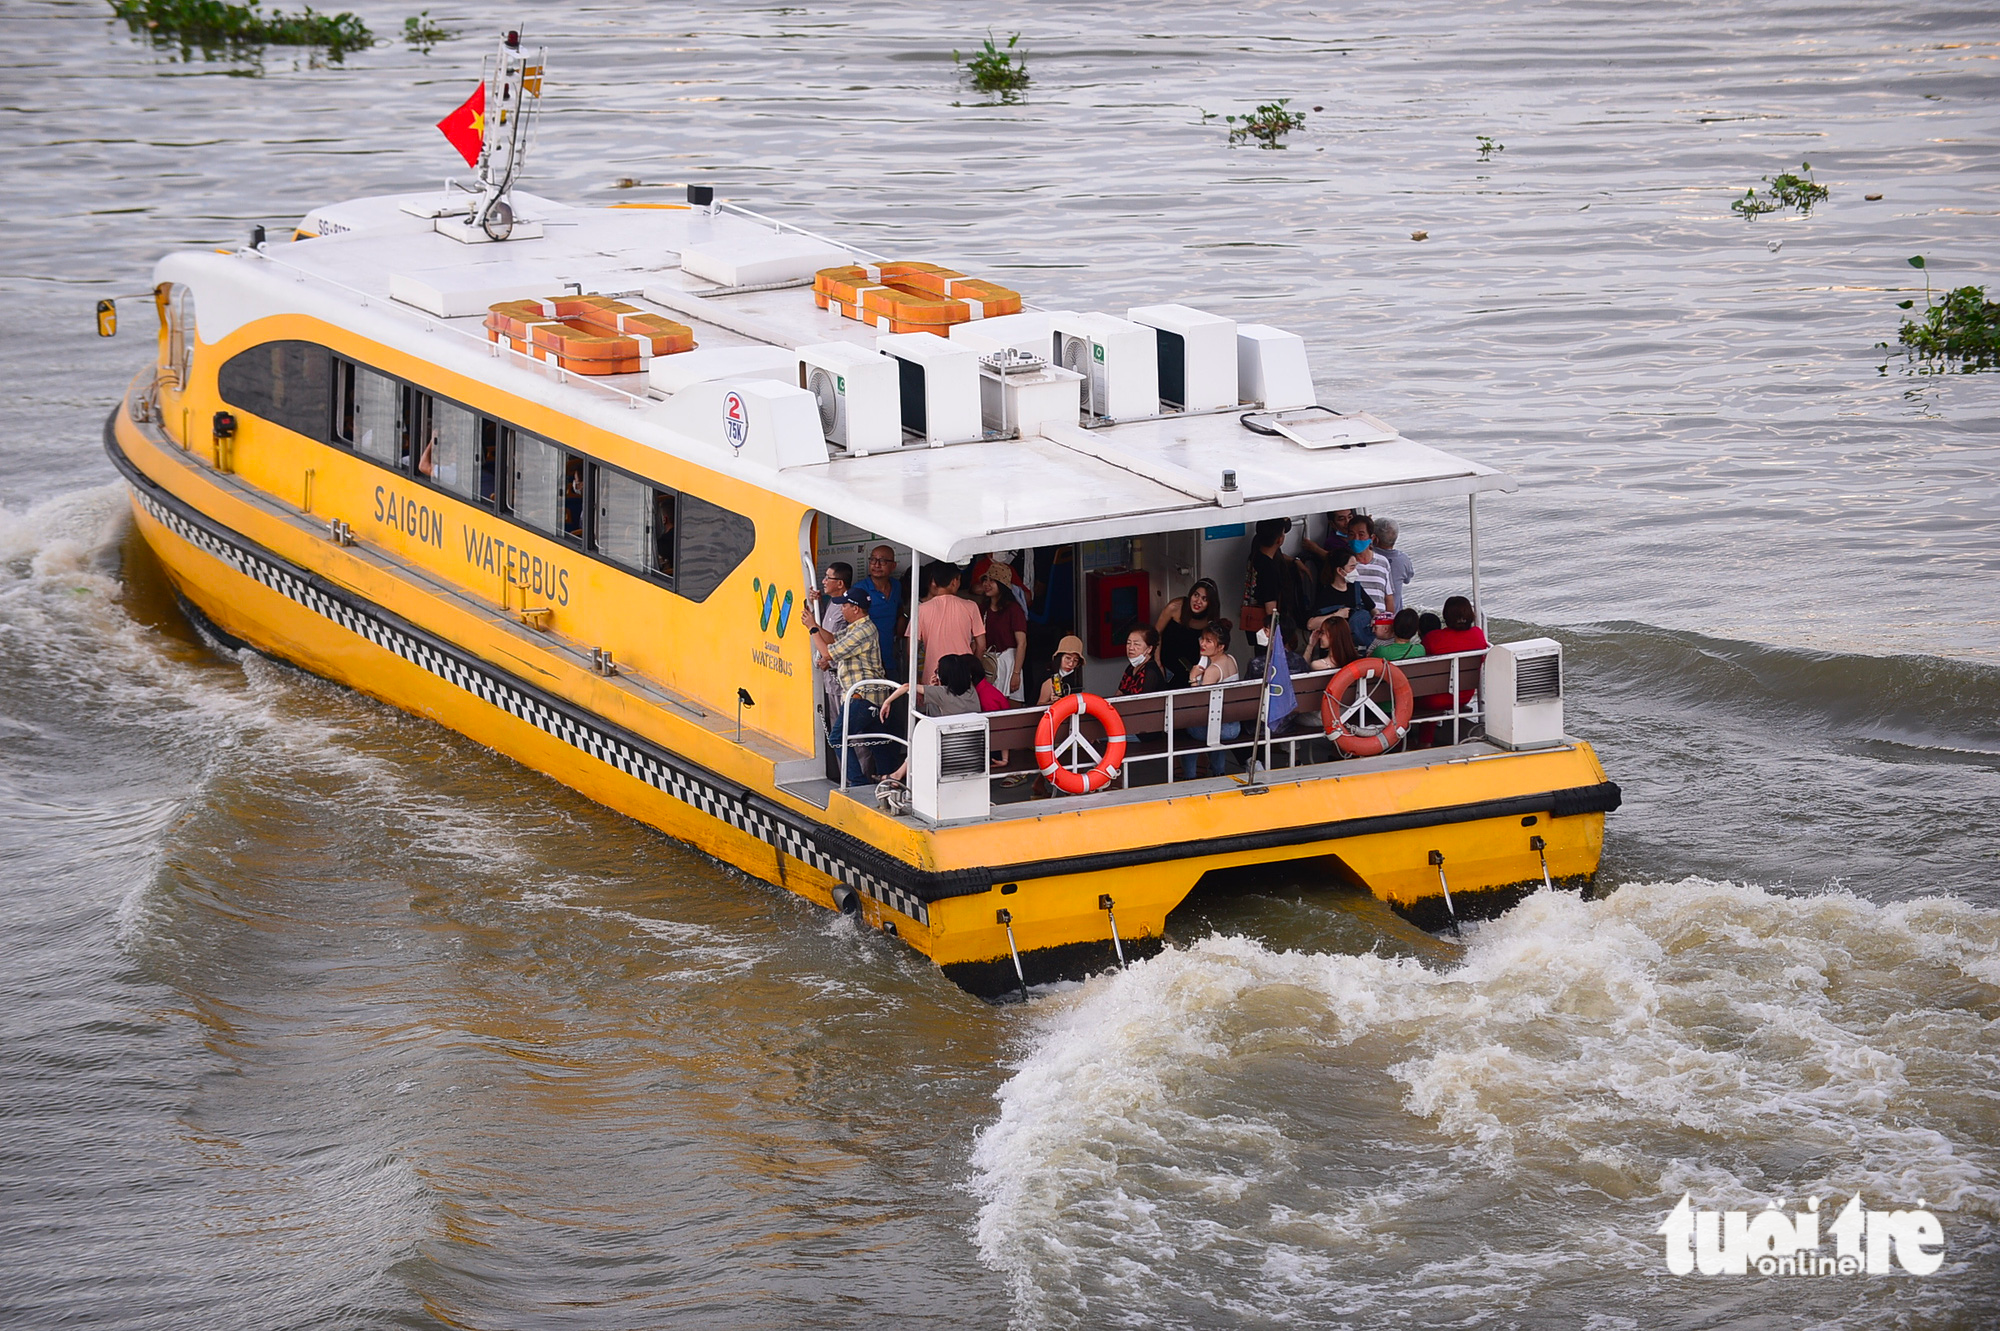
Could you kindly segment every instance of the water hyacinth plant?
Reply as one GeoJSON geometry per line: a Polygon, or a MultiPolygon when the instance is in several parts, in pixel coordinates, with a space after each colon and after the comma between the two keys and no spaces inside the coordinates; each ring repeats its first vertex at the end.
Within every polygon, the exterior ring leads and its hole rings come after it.
{"type": "Polygon", "coordinates": [[[952,52],[954,64],[964,64],[973,87],[978,92],[998,95],[1004,101],[1014,101],[1028,85],[1030,77],[1025,61],[1025,53],[1013,54],[1021,35],[1018,31],[1010,37],[1004,47],[997,46],[990,30],[982,48],[965,60],[957,49],[952,52]]]}
{"type": "Polygon", "coordinates": [[[404,23],[404,40],[410,45],[427,54],[433,44],[454,39],[458,34],[430,20],[428,9],[406,19],[404,23]]]}
{"type": "Polygon", "coordinates": [[[1282,98],[1273,102],[1257,106],[1253,113],[1242,116],[1229,115],[1224,118],[1232,127],[1229,133],[1230,143],[1235,144],[1254,138],[1262,148],[1275,149],[1286,147],[1281,141],[1286,134],[1303,126],[1306,119],[1304,114],[1287,110],[1289,99],[1282,98]]]}
{"type": "MultiPolygon", "coordinates": [[[[1909,258],[1910,265],[1926,272],[1926,312],[1920,317],[1902,321],[1898,340],[1908,358],[1920,372],[1943,373],[1955,369],[1967,373],[2000,367],[2000,302],[1988,301],[1983,287],[1967,285],[1949,291],[1940,301],[1932,302],[1926,260],[1920,255],[1909,258]]],[[[1899,308],[1912,309],[1913,300],[1899,301],[1899,308]]]]}
{"type": "Polygon", "coordinates": [[[1730,206],[1747,219],[1783,208],[1795,209],[1801,216],[1809,216],[1815,204],[1825,201],[1830,197],[1830,189],[1815,182],[1811,177],[1810,162],[1802,161],[1800,170],[1804,175],[1785,172],[1775,177],[1763,177],[1769,188],[1768,195],[1760,196],[1754,186],[1730,206]]]}
{"type": "Polygon", "coordinates": [[[308,5],[299,13],[263,12],[257,3],[237,4],[222,0],[110,0],[114,13],[136,33],[147,37],[155,46],[178,44],[184,49],[199,45],[204,48],[288,45],[323,47],[331,59],[338,60],[348,51],[372,46],[375,37],[360,18],[348,11],[333,15],[319,14],[308,5]]]}
{"type": "Polygon", "coordinates": [[[1488,135],[1477,135],[1479,156],[1481,161],[1490,161],[1494,153],[1504,151],[1505,145],[1498,142],[1488,135]]]}

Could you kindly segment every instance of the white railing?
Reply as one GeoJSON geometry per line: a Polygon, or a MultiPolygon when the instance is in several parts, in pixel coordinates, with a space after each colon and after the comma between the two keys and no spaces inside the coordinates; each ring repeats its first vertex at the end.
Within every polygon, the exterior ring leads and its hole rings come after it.
{"type": "MultiPolygon", "coordinates": [[[[904,686],[904,682],[870,677],[846,687],[840,695],[840,737],[838,760],[838,788],[844,791],[849,788],[848,776],[850,746],[859,748],[865,753],[878,752],[890,744],[901,745],[907,757],[909,749],[909,738],[884,729],[878,729],[856,736],[849,722],[853,701],[860,690],[878,688],[891,691],[904,686]]],[[[871,704],[871,710],[879,711],[880,704],[871,704]]],[[[876,726],[884,726],[878,715],[876,726]]]]}
{"type": "MultiPolygon", "coordinates": [[[[1275,735],[1259,736],[1255,717],[1223,722],[1224,707],[1255,700],[1256,679],[1135,696],[1111,696],[1106,699],[1122,715],[1143,709],[1148,715],[1128,721],[1128,753],[1113,788],[1131,789],[1135,770],[1143,776],[1162,770],[1165,786],[1193,779],[1182,770],[1214,754],[1255,754],[1265,769],[1350,761],[1327,735],[1316,699],[1278,724],[1275,735]],[[1164,747],[1147,753],[1134,750],[1164,738],[1164,747]],[[1223,738],[1224,725],[1238,725],[1236,737],[1223,738]]],[[[1464,667],[1485,657],[1484,650],[1418,660],[1450,663],[1442,692],[1420,692],[1417,698],[1444,697],[1444,707],[1416,711],[1410,733],[1426,741],[1436,737],[1454,745],[1478,734],[1483,718],[1480,695],[1463,681],[1464,667]]],[[[907,736],[886,730],[856,734],[846,723],[854,696],[862,689],[895,689],[899,682],[872,678],[845,688],[840,697],[842,728],[839,749],[839,787],[846,790],[849,748],[911,747],[907,736]]],[[[989,784],[1038,775],[1031,731],[1026,743],[1012,743],[1003,751],[1008,765],[995,766],[995,750],[989,747],[984,775],[989,784]]],[[[1069,719],[1066,739],[1083,741],[1066,747],[1075,756],[1064,765],[1081,772],[1095,761],[1096,750],[1083,735],[1081,712],[1069,719]]],[[[1028,718],[1040,718],[1047,708],[1023,707],[983,714],[989,728],[1022,731],[1028,718]]],[[[1316,692],[1338,672],[1327,670],[1294,676],[1294,691],[1316,692]]],[[[1406,748],[1410,737],[1405,735],[1389,751],[1406,748]]]]}

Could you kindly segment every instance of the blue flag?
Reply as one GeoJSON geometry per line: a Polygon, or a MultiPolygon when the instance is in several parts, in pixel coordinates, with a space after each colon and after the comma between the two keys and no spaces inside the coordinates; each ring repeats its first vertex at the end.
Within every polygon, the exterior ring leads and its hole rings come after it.
{"type": "Polygon", "coordinates": [[[1267,720],[1267,733],[1274,731],[1279,723],[1293,714],[1298,706],[1289,664],[1289,657],[1277,619],[1273,618],[1266,628],[1270,641],[1266,649],[1265,686],[1269,698],[1267,720]]]}

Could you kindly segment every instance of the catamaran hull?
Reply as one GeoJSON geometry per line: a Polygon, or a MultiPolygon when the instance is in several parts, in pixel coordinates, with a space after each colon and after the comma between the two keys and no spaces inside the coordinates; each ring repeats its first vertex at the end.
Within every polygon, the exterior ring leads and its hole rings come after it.
{"type": "MultiPolygon", "coordinates": [[[[178,593],[217,633],[403,710],[426,717],[726,863],[829,909],[848,909],[928,955],[958,984],[980,996],[999,997],[1028,984],[1088,974],[1116,963],[1113,922],[1128,960],[1160,950],[1167,916],[1212,872],[1307,861],[1324,868],[1328,881],[1362,886],[1425,928],[1504,910],[1547,873],[1557,881],[1588,880],[1601,855],[1605,812],[1618,806],[1618,794],[1587,745],[1427,767],[1395,809],[1298,823],[1300,793],[1276,784],[1266,798],[1275,826],[1246,833],[1240,805],[1195,793],[1171,803],[1178,840],[1050,860],[1023,856],[993,868],[941,870],[910,864],[801,818],[768,797],[730,782],[482,657],[475,656],[324,575],[267,549],[205,511],[184,467],[170,490],[141,465],[149,456],[170,465],[166,440],[121,409],[105,425],[106,450],[131,485],[134,520],[178,593]]],[[[1335,784],[1360,789],[1379,777],[1358,773],[1335,784]]]]}

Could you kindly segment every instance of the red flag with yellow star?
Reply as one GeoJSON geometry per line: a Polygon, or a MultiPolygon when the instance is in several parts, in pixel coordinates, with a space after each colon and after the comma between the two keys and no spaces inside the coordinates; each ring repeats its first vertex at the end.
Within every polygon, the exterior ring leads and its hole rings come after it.
{"type": "Polygon", "coordinates": [[[485,85],[482,81],[465,102],[437,123],[437,127],[459,152],[469,166],[477,166],[482,146],[485,121],[484,110],[485,85]]]}

